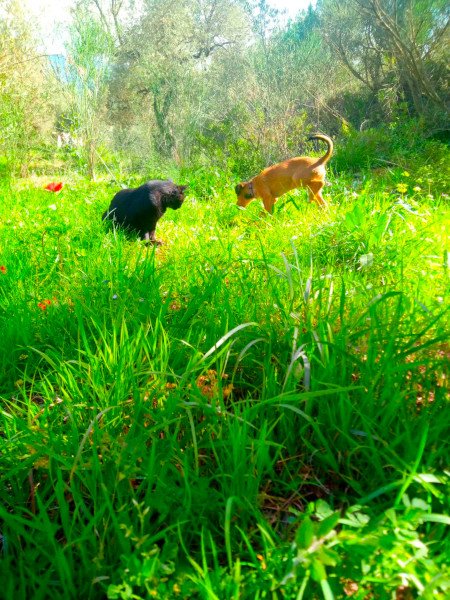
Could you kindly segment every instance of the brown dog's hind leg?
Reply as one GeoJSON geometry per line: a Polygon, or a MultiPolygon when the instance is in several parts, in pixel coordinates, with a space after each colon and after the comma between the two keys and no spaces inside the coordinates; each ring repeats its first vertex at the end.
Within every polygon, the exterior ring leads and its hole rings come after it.
{"type": "Polygon", "coordinates": [[[322,189],[324,186],[324,182],[318,181],[320,182],[311,182],[307,185],[309,193],[309,201],[315,201],[319,206],[326,207],[326,203],[322,195],[322,189]]]}

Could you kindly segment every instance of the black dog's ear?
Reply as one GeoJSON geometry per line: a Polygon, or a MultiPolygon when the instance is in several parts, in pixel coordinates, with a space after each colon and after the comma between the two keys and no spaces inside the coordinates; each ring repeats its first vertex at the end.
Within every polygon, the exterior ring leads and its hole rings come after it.
{"type": "Polygon", "coordinates": [[[244,186],[240,183],[236,185],[235,190],[236,195],[239,195],[244,186]]]}

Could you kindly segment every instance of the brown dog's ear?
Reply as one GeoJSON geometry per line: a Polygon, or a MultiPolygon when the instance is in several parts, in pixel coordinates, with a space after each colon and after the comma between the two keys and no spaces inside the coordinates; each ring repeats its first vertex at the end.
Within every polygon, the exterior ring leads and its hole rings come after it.
{"type": "Polygon", "coordinates": [[[239,195],[244,186],[240,183],[236,185],[235,190],[236,195],[239,195]]]}
{"type": "Polygon", "coordinates": [[[187,185],[179,185],[178,188],[180,192],[184,192],[188,187],[187,185]]]}

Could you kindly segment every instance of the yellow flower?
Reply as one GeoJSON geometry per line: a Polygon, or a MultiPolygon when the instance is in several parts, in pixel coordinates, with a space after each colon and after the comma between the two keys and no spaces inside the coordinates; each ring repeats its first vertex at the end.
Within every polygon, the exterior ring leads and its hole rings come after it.
{"type": "Polygon", "coordinates": [[[423,190],[422,189],[420,186],[416,185],[413,189],[415,192],[419,192],[423,190]]]}
{"type": "Polygon", "coordinates": [[[397,191],[403,194],[404,192],[405,194],[408,188],[407,184],[403,183],[400,183],[396,185],[397,191]]]}

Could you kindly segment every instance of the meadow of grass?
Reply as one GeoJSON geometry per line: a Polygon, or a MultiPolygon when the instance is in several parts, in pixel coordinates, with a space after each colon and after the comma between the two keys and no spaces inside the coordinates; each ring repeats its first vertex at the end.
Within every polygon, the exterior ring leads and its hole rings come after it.
{"type": "Polygon", "coordinates": [[[280,200],[273,216],[263,215],[257,201],[241,212],[234,206],[233,183],[220,173],[205,187],[202,173],[180,173],[175,181],[191,186],[185,205],[178,211],[167,211],[156,231],[165,244],[155,249],[106,226],[99,220],[118,184],[111,181],[90,182],[67,172],[62,192],[54,194],[42,188],[59,174],[3,180],[0,189],[0,400],[1,406],[0,563],[1,597],[15,599],[178,598],[221,599],[446,598],[450,592],[448,519],[449,449],[448,344],[449,222],[448,198],[428,178],[388,169],[333,178],[327,193],[331,205],[324,212],[306,202],[305,193],[295,192],[280,200]]]}

